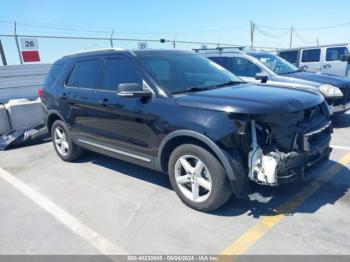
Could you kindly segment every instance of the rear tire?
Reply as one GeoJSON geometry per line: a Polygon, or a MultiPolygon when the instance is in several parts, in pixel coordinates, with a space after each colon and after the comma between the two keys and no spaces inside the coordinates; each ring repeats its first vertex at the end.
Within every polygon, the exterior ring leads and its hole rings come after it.
{"type": "Polygon", "coordinates": [[[76,160],[82,156],[84,151],[78,146],[73,143],[67,126],[64,122],[60,120],[56,120],[52,125],[51,134],[52,139],[55,150],[59,157],[63,160],[69,162],[76,160]]]}
{"type": "Polygon", "coordinates": [[[228,201],[232,194],[232,192],[228,178],[222,165],[214,155],[205,149],[199,146],[191,144],[185,144],[177,147],[172,153],[169,160],[168,167],[170,180],[173,188],[179,197],[185,204],[194,209],[207,212],[212,211],[218,208],[228,201]]]}

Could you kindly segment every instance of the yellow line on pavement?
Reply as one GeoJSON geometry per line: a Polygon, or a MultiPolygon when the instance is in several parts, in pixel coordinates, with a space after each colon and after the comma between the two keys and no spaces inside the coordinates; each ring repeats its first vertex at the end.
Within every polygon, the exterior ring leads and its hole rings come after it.
{"type": "Polygon", "coordinates": [[[231,244],[222,251],[220,255],[241,255],[243,254],[260,239],[286,216],[283,214],[288,214],[299,206],[307,199],[317,191],[325,182],[329,180],[334,176],[346,165],[350,163],[350,153],[348,153],[338,162],[329,167],[325,172],[325,173],[316,179],[292,197],[291,199],[284,203],[275,210],[276,213],[269,216],[263,218],[258,222],[231,244]]]}

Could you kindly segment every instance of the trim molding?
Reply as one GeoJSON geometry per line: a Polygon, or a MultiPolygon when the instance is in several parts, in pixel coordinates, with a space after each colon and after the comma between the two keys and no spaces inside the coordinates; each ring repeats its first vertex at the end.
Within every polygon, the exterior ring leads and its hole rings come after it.
{"type": "Polygon", "coordinates": [[[112,152],[122,155],[130,157],[135,159],[142,160],[142,161],[150,163],[152,160],[149,158],[148,158],[130,153],[113,148],[99,144],[89,141],[82,139],[77,139],[78,142],[86,144],[92,146],[96,147],[112,152]]]}

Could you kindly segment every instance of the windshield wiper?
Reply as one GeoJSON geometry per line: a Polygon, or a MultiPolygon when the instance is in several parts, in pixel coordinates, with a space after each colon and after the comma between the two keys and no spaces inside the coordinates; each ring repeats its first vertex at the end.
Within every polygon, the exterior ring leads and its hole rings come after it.
{"type": "Polygon", "coordinates": [[[183,90],[174,92],[171,94],[176,94],[183,93],[192,92],[201,91],[208,90],[214,87],[210,86],[208,87],[194,86],[183,90]]]}
{"type": "Polygon", "coordinates": [[[208,90],[223,87],[237,84],[241,84],[244,82],[238,81],[234,81],[230,80],[232,81],[228,81],[221,84],[210,86],[196,86],[190,87],[186,89],[179,91],[174,92],[171,94],[176,94],[183,93],[192,92],[208,90]]]}
{"type": "Polygon", "coordinates": [[[214,86],[217,87],[221,87],[233,85],[240,84],[244,83],[240,81],[235,81],[229,80],[231,81],[228,81],[224,83],[214,86]]]}

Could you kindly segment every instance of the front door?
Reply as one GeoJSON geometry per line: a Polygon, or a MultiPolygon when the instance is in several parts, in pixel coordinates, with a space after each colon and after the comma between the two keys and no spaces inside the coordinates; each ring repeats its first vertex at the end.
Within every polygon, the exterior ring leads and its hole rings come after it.
{"type": "Polygon", "coordinates": [[[301,52],[301,57],[300,66],[299,64],[300,69],[307,71],[316,72],[320,72],[322,71],[321,64],[321,49],[319,48],[315,48],[311,49],[303,49],[301,52]]]}
{"type": "Polygon", "coordinates": [[[241,78],[243,81],[251,83],[260,84],[262,80],[256,80],[255,77],[258,73],[262,73],[263,71],[260,67],[248,59],[247,59],[243,57],[230,57],[226,59],[230,62],[227,62],[225,67],[233,73],[241,78]]]}
{"type": "Polygon", "coordinates": [[[145,100],[139,97],[128,97],[118,96],[117,91],[118,85],[122,83],[137,83],[148,87],[140,72],[135,68],[137,68],[130,59],[119,54],[111,57],[106,57],[104,61],[104,65],[101,88],[96,91],[94,116],[95,122],[95,131],[96,137],[99,142],[99,147],[117,154],[123,159],[129,160],[132,158],[142,162],[151,162],[151,158],[155,156],[156,150],[155,146],[157,137],[157,133],[154,126],[156,122],[157,116],[151,113],[158,98],[154,97],[145,100]]]}

